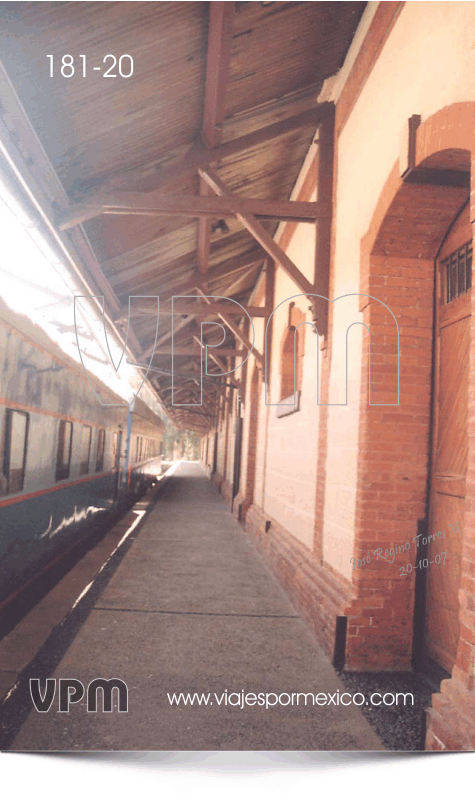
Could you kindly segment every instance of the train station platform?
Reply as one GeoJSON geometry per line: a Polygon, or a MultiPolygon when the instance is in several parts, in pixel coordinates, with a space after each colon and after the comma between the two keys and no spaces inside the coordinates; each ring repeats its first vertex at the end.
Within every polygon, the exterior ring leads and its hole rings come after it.
{"type": "Polygon", "coordinates": [[[96,592],[87,590],[75,610],[91,596],[94,603],[75,620],[74,635],[66,631],[50,635],[42,647],[36,674],[32,665],[25,667],[24,675],[40,678],[43,691],[46,677],[59,679],[74,678],[87,687],[94,678],[120,678],[128,686],[128,712],[102,712],[100,697],[98,712],[87,712],[86,697],[70,706],[69,712],[58,712],[57,694],[48,712],[36,712],[24,678],[18,682],[15,701],[24,703],[16,715],[23,720],[5,748],[18,751],[165,750],[379,750],[385,749],[357,706],[318,706],[310,703],[238,706],[230,695],[255,694],[344,693],[346,688],[240,525],[234,520],[218,491],[197,463],[181,463],[146,513],[125,554],[96,592]],[[174,704],[169,697],[180,693],[210,696],[208,703],[174,704]]]}

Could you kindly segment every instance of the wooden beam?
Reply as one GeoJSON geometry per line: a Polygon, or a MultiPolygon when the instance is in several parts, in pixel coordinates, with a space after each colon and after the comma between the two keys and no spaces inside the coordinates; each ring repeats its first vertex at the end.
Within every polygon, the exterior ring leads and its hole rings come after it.
{"type": "MultiPolygon", "coordinates": [[[[275,305],[275,274],[276,270],[274,261],[269,259],[266,264],[265,271],[265,302],[267,307],[274,309],[275,305]]],[[[265,321],[264,332],[264,352],[266,360],[266,367],[269,372],[272,361],[272,343],[273,337],[274,317],[271,310],[265,321]]],[[[261,377],[264,382],[267,373],[263,367],[261,377]]]]}
{"type": "MultiPolygon", "coordinates": [[[[204,353],[204,349],[181,346],[174,346],[174,349],[170,346],[163,346],[155,349],[155,355],[169,355],[173,354],[182,356],[199,357],[204,353]]],[[[216,347],[216,352],[219,352],[224,357],[229,356],[246,357],[247,353],[247,350],[232,348],[220,348],[216,347]]],[[[208,352],[211,358],[212,356],[211,350],[212,346],[210,343],[208,352]]],[[[193,336],[194,340],[199,341],[199,336],[193,336]]],[[[226,365],[223,371],[227,371],[226,365]]]]}
{"type": "MultiPolygon", "coordinates": [[[[215,382],[208,384],[207,385],[203,383],[203,393],[214,402],[215,400],[215,395],[216,391],[221,392],[226,389],[215,382]]],[[[181,392],[188,391],[194,387],[185,386],[175,389],[175,392],[181,392]]],[[[168,385],[162,389],[162,394],[169,394],[172,390],[172,386],[168,385]]],[[[199,385],[199,381],[195,381],[194,385],[199,385]]]]}
{"type": "MultiPolygon", "coordinates": [[[[200,396],[201,398],[201,392],[199,392],[199,386],[193,386],[185,386],[176,388],[173,392],[173,397],[175,402],[186,395],[193,400],[200,396]]],[[[212,412],[213,410],[213,405],[211,400],[207,396],[203,387],[201,407],[212,412]]],[[[178,407],[172,403],[169,407],[173,408],[178,407]]],[[[165,401],[169,402],[169,398],[165,401]]]]}
{"type": "MultiPolygon", "coordinates": [[[[248,306],[233,302],[231,297],[229,303],[211,301],[206,305],[177,300],[172,304],[168,302],[160,304],[159,314],[169,315],[174,314],[185,314],[195,316],[208,316],[213,314],[226,313],[232,316],[246,316],[246,311],[249,316],[264,318],[272,309],[259,306],[248,306]]],[[[145,296],[141,301],[139,310],[137,310],[138,303],[134,303],[135,307],[133,311],[148,314],[156,315],[157,307],[155,299],[155,307],[153,307],[154,301],[151,296],[149,303],[145,296]]]]}
{"type": "MultiPolygon", "coordinates": [[[[241,271],[254,269],[261,265],[265,258],[265,253],[257,247],[247,252],[225,261],[217,266],[213,266],[210,271],[209,281],[229,276],[241,271]]],[[[175,271],[181,270],[187,267],[191,269],[195,268],[194,254],[190,253],[167,262],[168,283],[164,283],[160,291],[160,300],[165,300],[177,294],[175,271]],[[170,284],[174,289],[170,291],[170,284]]],[[[110,283],[114,286],[120,286],[127,282],[143,279],[138,285],[143,285],[144,279],[144,265],[140,263],[123,270],[115,275],[110,275],[110,283]]],[[[200,283],[200,277],[197,273],[192,275],[189,279],[179,287],[179,293],[186,293],[194,289],[197,283],[200,283]]],[[[154,268],[154,261],[150,257],[147,261],[147,273],[154,268]]],[[[157,258],[156,268],[162,265],[157,258]]],[[[213,256],[218,256],[221,252],[217,250],[213,256]]],[[[132,259],[134,250],[129,254],[132,259]]]]}
{"type": "MultiPolygon", "coordinates": [[[[264,260],[265,255],[257,257],[255,252],[251,252],[234,258],[210,270],[208,278],[208,282],[228,277],[252,270],[261,266],[264,260]]],[[[187,293],[194,290],[199,287],[205,290],[205,286],[201,281],[200,276],[196,274],[178,288],[175,287],[173,291],[166,288],[160,295],[160,301],[163,302],[175,296],[187,295],[187,293]]],[[[121,307],[121,312],[115,317],[116,321],[120,321],[127,320],[128,309],[121,307]]],[[[134,312],[135,307],[140,308],[140,304],[134,305],[139,300],[134,300],[133,306],[131,312],[134,312]]],[[[174,261],[169,266],[173,268],[174,261]]]]}
{"type": "MultiPolygon", "coordinates": [[[[234,257],[217,266],[210,268],[207,278],[207,284],[214,281],[243,274],[243,273],[248,272],[261,267],[265,257],[264,253],[252,252],[234,257]]],[[[186,292],[186,286],[193,284],[193,288],[202,288],[200,281],[192,278],[188,283],[181,287],[181,292],[186,292]]]]}
{"type": "MultiPolygon", "coordinates": [[[[275,261],[279,263],[296,284],[302,293],[309,295],[314,294],[314,289],[313,284],[309,281],[253,215],[247,214],[237,213],[237,217],[250,233],[275,261]]],[[[215,170],[208,168],[205,170],[200,170],[200,175],[202,175],[217,194],[232,197],[232,193],[223,182],[215,170]]]]}
{"type": "MultiPolygon", "coordinates": [[[[228,371],[226,365],[211,347],[208,351],[209,356],[214,362],[218,367],[222,373],[228,371]]],[[[193,340],[201,346],[201,339],[198,335],[193,335],[193,340]]],[[[223,354],[223,350],[220,349],[220,353],[223,354]]]]}
{"type": "MultiPolygon", "coordinates": [[[[305,126],[316,128],[319,122],[332,112],[333,103],[322,103],[298,114],[263,127],[259,127],[254,131],[218,146],[211,150],[205,148],[201,142],[195,142],[182,160],[175,164],[157,171],[135,181],[129,172],[121,178],[110,179],[103,184],[102,190],[115,191],[120,185],[126,190],[129,186],[131,190],[143,192],[155,191],[194,172],[199,169],[204,169],[210,164],[236,155],[305,126]]],[[[144,168],[150,169],[152,165],[156,170],[156,162],[144,168]]]]}
{"type": "MultiPolygon", "coordinates": [[[[314,277],[314,293],[323,296],[315,297],[312,303],[313,311],[313,318],[320,336],[327,337],[328,329],[329,302],[321,297],[329,297],[330,267],[332,232],[332,220],[331,215],[327,219],[316,218],[314,277]]],[[[328,116],[319,126],[317,134],[318,140],[318,164],[317,187],[317,199],[325,198],[327,202],[332,203],[333,193],[334,149],[334,137],[335,121],[334,116],[328,116]]]]}
{"type": "MultiPolygon", "coordinates": [[[[255,346],[253,346],[247,337],[233,321],[227,313],[220,312],[218,315],[220,319],[224,322],[239,341],[247,348],[248,352],[252,350],[257,360],[261,363],[263,363],[262,356],[255,346]]],[[[211,304],[211,300],[205,296],[203,291],[199,290],[199,292],[205,300],[206,304],[211,304]]]]}
{"type": "MultiPolygon", "coordinates": [[[[209,268],[209,261],[211,245],[211,238],[212,218],[201,218],[198,223],[197,244],[197,261],[199,274],[204,280],[209,268]]],[[[209,199],[205,196],[211,192],[210,188],[200,176],[200,194],[205,195],[199,199],[209,199]]]]}
{"type": "Polygon", "coordinates": [[[235,7],[234,2],[210,2],[209,7],[209,21],[207,63],[202,134],[203,142],[208,148],[212,148],[221,141],[222,130],[225,114],[225,99],[232,45],[233,26],[235,7]]]}
{"type": "Polygon", "coordinates": [[[193,319],[193,317],[188,317],[187,319],[183,320],[177,325],[175,327],[173,332],[172,328],[164,334],[157,339],[156,343],[148,346],[142,353],[140,360],[145,360],[149,358],[156,350],[160,346],[172,336],[172,332],[177,333],[181,330],[188,326],[193,319]]]}
{"type": "MultiPolygon", "coordinates": [[[[201,416],[206,417],[211,419],[214,417],[210,414],[206,413],[202,411],[193,410],[193,405],[191,405],[180,408],[180,406],[175,406],[174,405],[170,406],[170,410],[171,409],[176,407],[176,414],[178,418],[185,419],[185,421],[190,417],[197,416],[201,416]]],[[[200,407],[199,405],[194,407],[200,407]]]]}
{"type": "Polygon", "coordinates": [[[263,200],[239,197],[232,198],[212,196],[206,196],[210,190],[207,184],[203,181],[205,187],[200,196],[186,195],[151,195],[144,202],[144,195],[132,192],[130,196],[123,192],[112,195],[105,198],[97,197],[91,202],[83,201],[72,205],[69,211],[58,220],[59,229],[64,231],[84,222],[102,215],[136,215],[156,217],[169,216],[176,216],[189,218],[200,217],[211,224],[211,220],[217,217],[236,216],[237,212],[250,213],[261,219],[267,219],[278,221],[314,222],[316,217],[331,217],[331,205],[325,202],[311,202],[263,200]]]}
{"type": "MultiPolygon", "coordinates": [[[[173,391],[174,398],[180,397],[187,393],[191,393],[190,392],[192,388],[191,386],[184,386],[176,388],[173,391]]],[[[169,387],[169,390],[172,391],[172,387],[169,387]]]]}
{"type": "MultiPolygon", "coordinates": [[[[222,125],[225,114],[225,100],[232,43],[232,29],[234,17],[235,6],[234,2],[210,2],[209,7],[209,17],[207,63],[203,117],[201,136],[203,143],[207,148],[211,149],[221,142],[222,132],[222,125]]],[[[205,277],[208,271],[211,242],[211,219],[201,218],[198,223],[197,246],[197,256],[198,270],[201,276],[205,277]]],[[[210,193],[210,189],[205,181],[200,177],[200,194],[205,196],[210,193]]]]}
{"type": "MultiPolygon", "coordinates": [[[[244,267],[242,265],[238,267],[239,258],[233,260],[234,266],[234,272],[232,266],[230,274],[237,274],[240,276],[225,290],[229,293],[232,293],[234,289],[238,284],[242,278],[242,274],[251,268],[255,268],[260,265],[260,261],[244,267]]],[[[200,312],[181,321],[174,329],[176,333],[188,326],[196,317],[207,312],[200,308],[200,312]]],[[[171,329],[157,339],[157,347],[172,337],[172,327],[171,329]]],[[[153,345],[149,345],[143,352],[140,360],[148,359],[154,350],[153,345]]],[[[186,291],[194,288],[198,280],[195,279],[181,290],[186,291]]],[[[125,310],[123,314],[117,321],[126,320],[127,318],[125,310]]],[[[214,273],[221,269],[218,267],[212,270],[214,280],[214,273]]],[[[227,276],[229,272],[225,271],[219,275],[223,276],[227,276]]],[[[146,312],[144,307],[137,312],[141,313],[146,312]]],[[[266,311],[266,309],[255,308],[258,313],[262,310],[266,311]]]]}
{"type": "MultiPolygon", "coordinates": [[[[197,383],[199,382],[193,374],[174,370],[174,377],[183,380],[189,380],[197,383]]],[[[172,376],[171,370],[154,366],[149,368],[151,372],[157,372],[168,377],[172,376]]],[[[220,374],[212,374],[204,375],[203,373],[202,380],[214,385],[215,383],[215,378],[219,378],[220,374]]],[[[238,388],[238,382],[234,378],[232,382],[227,384],[234,388],[238,388]]],[[[137,363],[132,365],[143,366],[137,363]]]]}
{"type": "MultiPolygon", "coordinates": [[[[261,265],[262,259],[248,263],[250,255],[243,255],[232,259],[226,264],[214,268],[210,275],[210,280],[233,275],[240,275],[261,265]]],[[[204,288],[199,280],[198,276],[189,281],[180,290],[184,292],[192,290],[197,286],[204,288]]],[[[195,319],[194,315],[180,321],[175,328],[175,334],[186,327],[195,319]]],[[[159,346],[170,339],[172,335],[172,328],[157,339],[156,346],[159,346]]],[[[151,344],[143,350],[142,354],[139,360],[144,360],[148,359],[154,350],[154,346],[151,344]]],[[[226,291],[232,292],[234,287],[242,277],[238,277],[226,291]]],[[[124,308],[123,314],[115,322],[127,320],[127,313],[124,308]]],[[[180,296],[167,292],[163,297],[180,296]]],[[[133,313],[134,309],[130,311],[133,313]]]]}

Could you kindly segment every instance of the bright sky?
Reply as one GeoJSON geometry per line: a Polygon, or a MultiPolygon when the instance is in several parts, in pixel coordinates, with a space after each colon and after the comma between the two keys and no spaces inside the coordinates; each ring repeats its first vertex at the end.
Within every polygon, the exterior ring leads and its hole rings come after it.
{"type": "MultiPolygon", "coordinates": [[[[102,317],[94,301],[87,299],[76,299],[76,329],[74,315],[74,298],[85,294],[81,286],[50,245],[39,224],[19,202],[4,178],[0,174],[0,296],[13,311],[26,316],[41,327],[51,339],[55,341],[63,351],[80,364],[81,360],[78,348],[78,342],[81,349],[83,363],[87,370],[99,378],[127,403],[131,401],[143,378],[143,372],[126,363],[126,355],[122,360],[119,371],[115,370],[109,358],[107,343],[115,366],[120,363],[123,347],[113,331],[109,327],[106,341],[102,317]]],[[[160,417],[164,415],[150,387],[144,383],[139,395],[160,417]]]]}

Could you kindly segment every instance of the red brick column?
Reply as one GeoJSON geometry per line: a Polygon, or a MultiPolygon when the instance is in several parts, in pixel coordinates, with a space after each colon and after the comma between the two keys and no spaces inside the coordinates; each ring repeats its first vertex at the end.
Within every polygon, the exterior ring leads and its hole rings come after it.
{"type": "Polygon", "coordinates": [[[358,559],[370,555],[370,563],[353,571],[353,601],[346,610],[348,617],[346,667],[355,670],[379,669],[408,670],[411,666],[414,593],[414,574],[400,577],[400,565],[413,562],[416,546],[411,540],[418,534],[417,524],[425,515],[429,450],[432,336],[433,296],[433,261],[429,259],[399,258],[372,255],[369,260],[365,291],[382,302],[363,298],[364,320],[371,334],[371,406],[369,402],[369,337],[364,337],[359,444],[359,456],[354,557],[358,559]],[[392,556],[385,551],[403,546],[410,541],[410,551],[392,556]],[[398,346],[400,405],[378,405],[373,403],[397,403],[398,365],[398,346]],[[390,308],[397,320],[397,326],[391,314],[382,303],[390,308]]]}

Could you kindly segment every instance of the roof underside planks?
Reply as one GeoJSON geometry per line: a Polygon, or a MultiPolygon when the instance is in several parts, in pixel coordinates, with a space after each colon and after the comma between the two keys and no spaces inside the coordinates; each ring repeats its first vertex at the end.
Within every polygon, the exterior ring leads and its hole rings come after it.
{"type": "MultiPolygon", "coordinates": [[[[209,197],[212,207],[215,195],[197,169],[211,166],[236,198],[273,202],[288,201],[318,123],[316,101],[323,82],[341,67],[366,3],[360,2],[202,2],[44,3],[0,3],[0,41],[4,67],[42,147],[70,198],[71,210],[105,198],[144,196],[139,206],[153,207],[154,197],[209,197]],[[102,76],[112,62],[102,62],[107,53],[134,57],[134,74],[128,78],[102,76]],[[65,53],[74,54],[76,73],[70,80],[59,75],[60,60],[65,53]],[[50,79],[48,53],[52,55],[56,74],[50,79]],[[86,54],[86,77],[82,76],[81,54],[86,54]]],[[[126,314],[130,295],[159,295],[162,302],[182,294],[228,296],[245,306],[268,255],[238,219],[223,210],[222,216],[99,215],[81,222],[98,264],[126,314]]],[[[223,314],[233,325],[223,324],[222,308],[205,317],[203,300],[196,299],[197,314],[176,314],[174,344],[185,354],[175,355],[175,387],[183,389],[180,402],[192,401],[200,377],[195,354],[203,320],[221,321],[222,327],[206,325],[206,341],[217,345],[226,333],[222,346],[230,352],[243,349],[235,328],[237,317],[223,314]]],[[[159,352],[153,357],[154,385],[166,406],[171,407],[171,314],[160,315],[159,352]]],[[[139,310],[132,316],[132,327],[140,349],[133,353],[144,364],[154,343],[156,319],[139,310]]],[[[198,418],[184,407],[176,418],[201,431],[214,423],[212,412],[198,418]]],[[[259,218],[258,225],[273,237],[278,224],[278,213],[274,219],[259,218]]],[[[218,373],[218,358],[209,361],[208,371],[218,373]]],[[[210,377],[206,383],[208,394],[219,381],[210,377]]]]}

